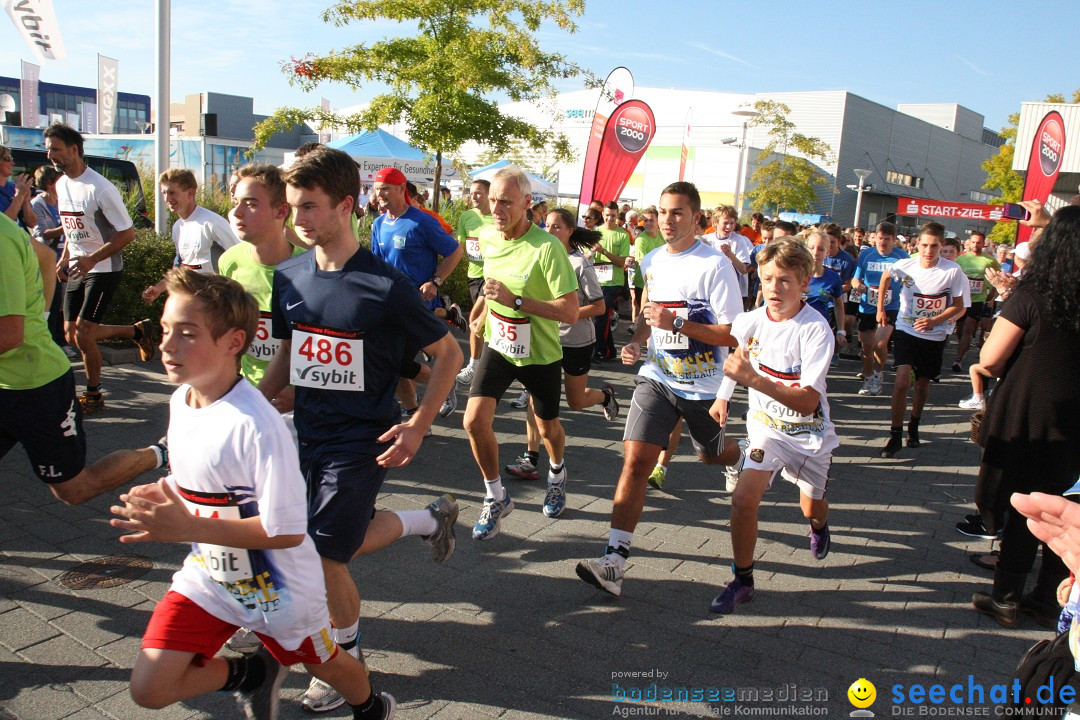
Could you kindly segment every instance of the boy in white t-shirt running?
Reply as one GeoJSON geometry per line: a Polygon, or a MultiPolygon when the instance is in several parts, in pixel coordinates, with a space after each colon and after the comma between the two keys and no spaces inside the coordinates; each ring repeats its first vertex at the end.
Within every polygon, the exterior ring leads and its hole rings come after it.
{"type": "Polygon", "coordinates": [[[133,669],[130,691],[137,704],[154,709],[213,691],[233,692],[246,718],[277,718],[278,692],[291,664],[302,663],[310,673],[335,687],[352,707],[354,719],[392,718],[397,704],[391,695],[372,692],[364,664],[332,642],[321,563],[307,529],[306,488],[292,440],[279,414],[261,394],[238,374],[240,360],[255,334],[259,314],[255,301],[232,279],[175,268],[166,275],[168,298],[162,318],[162,357],[169,380],[180,385],[170,400],[169,442],[172,474],[158,483],[138,486],[119,497],[125,506],[112,506],[112,526],[133,532],[120,538],[121,542],[191,542],[191,549],[165,597],[155,607],[133,669]],[[240,625],[256,631],[265,646],[254,655],[237,658],[216,657],[222,645],[240,625]]]}
{"type": "Polygon", "coordinates": [[[814,267],[813,258],[803,244],[791,237],[776,240],[759,253],[758,263],[765,305],[736,318],[730,332],[740,345],[724,362],[725,377],[710,412],[720,424],[726,423],[730,399],[737,383],[748,387],[747,445],[741,472],[732,498],[731,529],[735,577],[709,607],[713,613],[731,613],[737,605],[751,600],[754,595],[753,563],[758,530],[757,512],[761,499],[778,472],[799,488],[802,513],[810,520],[810,550],[817,561],[825,558],[829,550],[828,503],[825,497],[832,454],[838,443],[826,396],[826,377],[834,347],[833,333],[823,316],[802,300],[814,267]]]}

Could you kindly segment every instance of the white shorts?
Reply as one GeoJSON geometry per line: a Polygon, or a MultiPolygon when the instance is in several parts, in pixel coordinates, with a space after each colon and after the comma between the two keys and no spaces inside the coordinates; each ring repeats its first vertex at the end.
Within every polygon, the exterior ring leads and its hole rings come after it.
{"type": "Polygon", "coordinates": [[[815,500],[822,499],[826,493],[832,457],[832,451],[820,451],[809,455],[803,450],[797,449],[786,443],[766,435],[759,436],[749,435],[748,440],[749,445],[745,451],[744,470],[762,470],[770,472],[769,488],[778,471],[784,479],[795,484],[803,495],[815,500]]]}

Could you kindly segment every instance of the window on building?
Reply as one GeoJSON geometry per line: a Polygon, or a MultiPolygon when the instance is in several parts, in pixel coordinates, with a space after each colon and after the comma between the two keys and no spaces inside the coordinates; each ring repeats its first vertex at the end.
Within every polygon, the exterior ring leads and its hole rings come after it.
{"type": "Polygon", "coordinates": [[[923,184],[923,178],[890,170],[886,172],[886,183],[914,188],[922,188],[923,184]]]}
{"type": "Polygon", "coordinates": [[[990,204],[992,200],[996,198],[997,196],[982,192],[973,190],[969,194],[970,199],[975,203],[990,204]]]}

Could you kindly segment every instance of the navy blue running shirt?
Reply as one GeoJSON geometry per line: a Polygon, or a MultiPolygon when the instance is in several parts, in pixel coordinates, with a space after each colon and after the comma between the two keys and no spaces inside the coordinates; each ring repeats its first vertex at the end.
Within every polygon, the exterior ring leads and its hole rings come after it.
{"type": "Polygon", "coordinates": [[[318,270],[313,250],[279,263],[273,275],[272,336],[292,341],[289,382],[295,385],[295,422],[300,443],[319,445],[343,445],[356,452],[382,452],[377,438],[400,420],[400,409],[395,397],[401,363],[407,348],[423,348],[441,339],[449,330],[428,308],[410,278],[360,247],[340,271],[318,270]]]}

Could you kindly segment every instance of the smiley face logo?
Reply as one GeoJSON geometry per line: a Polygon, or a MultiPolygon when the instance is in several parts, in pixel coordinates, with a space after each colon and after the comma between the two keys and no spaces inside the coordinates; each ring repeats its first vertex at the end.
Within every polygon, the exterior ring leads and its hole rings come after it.
{"type": "Polygon", "coordinates": [[[876,689],[874,685],[864,678],[860,678],[851,685],[848,690],[848,696],[849,700],[854,707],[862,709],[868,708],[876,700],[876,689]]]}

